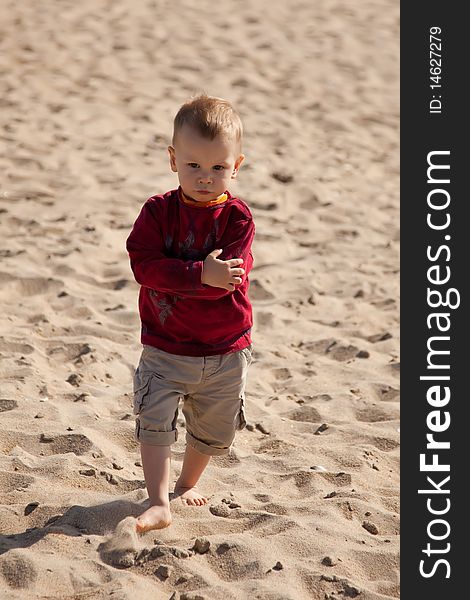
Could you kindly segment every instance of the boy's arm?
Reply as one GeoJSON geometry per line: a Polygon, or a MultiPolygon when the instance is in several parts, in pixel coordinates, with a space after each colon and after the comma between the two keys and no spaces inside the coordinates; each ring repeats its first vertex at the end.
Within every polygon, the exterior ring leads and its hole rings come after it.
{"type": "Polygon", "coordinates": [[[202,261],[184,261],[179,259],[169,258],[165,255],[165,246],[163,234],[159,222],[158,208],[149,201],[143,207],[126,242],[126,247],[129,254],[131,267],[137,282],[144,287],[170,293],[174,292],[183,295],[184,291],[201,288],[202,261]]]}
{"type": "MultiPolygon", "coordinates": [[[[255,227],[252,219],[240,219],[231,226],[228,235],[224,235],[218,245],[223,251],[217,258],[224,261],[236,258],[240,258],[244,261],[239,266],[245,270],[244,274],[240,275],[241,282],[235,285],[235,289],[244,284],[253,266],[253,256],[251,250],[252,243],[255,233],[255,227]]],[[[206,288],[203,293],[198,293],[197,296],[209,299],[218,299],[233,293],[234,290],[228,290],[203,284],[203,288],[206,288]]]]}
{"type": "MultiPolygon", "coordinates": [[[[202,284],[201,280],[203,261],[185,261],[180,259],[168,258],[164,253],[164,242],[161,230],[151,208],[146,203],[135,223],[126,245],[130,257],[131,267],[137,282],[142,285],[149,288],[186,297],[194,297],[212,299],[216,299],[233,292],[227,290],[202,284]]],[[[220,258],[224,260],[231,258],[243,258],[245,273],[242,277],[243,282],[248,274],[247,267],[251,270],[252,258],[250,252],[251,243],[254,235],[254,227],[252,221],[236,222],[231,229],[232,233],[220,258]],[[239,250],[239,256],[232,253],[239,250]]],[[[221,240],[222,246],[226,240],[221,240]]]]}

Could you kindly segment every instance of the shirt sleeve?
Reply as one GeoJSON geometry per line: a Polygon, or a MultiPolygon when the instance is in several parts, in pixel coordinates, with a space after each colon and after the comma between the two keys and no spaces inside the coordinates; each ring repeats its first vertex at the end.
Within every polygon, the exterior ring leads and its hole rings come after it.
{"type": "MultiPolygon", "coordinates": [[[[200,283],[204,261],[187,261],[180,259],[170,258],[165,255],[165,246],[161,228],[154,212],[147,202],[142,209],[127,240],[126,245],[135,279],[141,285],[156,290],[168,293],[172,293],[185,297],[213,299],[217,299],[234,292],[222,288],[218,288],[200,283]]],[[[252,265],[251,245],[254,235],[254,225],[252,219],[242,219],[231,226],[228,235],[223,236],[219,243],[224,252],[217,258],[224,260],[231,258],[243,258],[245,273],[242,277],[243,283],[252,265]]]]}
{"type": "Polygon", "coordinates": [[[126,242],[126,247],[129,254],[131,268],[138,283],[143,286],[152,289],[170,293],[174,292],[182,295],[184,291],[195,290],[202,287],[201,281],[202,261],[187,261],[166,257],[165,252],[165,246],[162,231],[155,208],[148,201],[143,207],[126,242]]]}

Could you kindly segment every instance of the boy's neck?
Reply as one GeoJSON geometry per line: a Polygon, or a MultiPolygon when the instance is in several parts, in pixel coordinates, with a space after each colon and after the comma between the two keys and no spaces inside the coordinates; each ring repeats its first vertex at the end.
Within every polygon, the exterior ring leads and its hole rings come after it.
{"type": "Polygon", "coordinates": [[[191,206],[206,207],[221,204],[228,199],[228,194],[229,193],[225,192],[214,199],[204,202],[195,200],[189,196],[184,193],[181,187],[178,188],[179,195],[184,204],[191,206]]]}

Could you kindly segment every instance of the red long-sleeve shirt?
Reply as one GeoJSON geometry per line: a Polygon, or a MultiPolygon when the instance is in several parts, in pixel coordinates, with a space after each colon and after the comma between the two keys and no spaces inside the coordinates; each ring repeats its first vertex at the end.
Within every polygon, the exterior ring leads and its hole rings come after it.
{"type": "Polygon", "coordinates": [[[252,215],[245,202],[228,194],[225,203],[208,206],[191,206],[184,203],[179,189],[148,198],[135,222],[126,244],[135,278],[140,285],[139,308],[142,327],[141,342],[174,354],[190,356],[204,356],[227,353],[243,349],[251,344],[252,308],[248,297],[249,275],[253,262],[251,247],[255,231],[252,215]],[[218,247],[223,250],[218,259],[242,258],[245,273],[233,291],[201,284],[203,262],[207,255],[218,247]]]}

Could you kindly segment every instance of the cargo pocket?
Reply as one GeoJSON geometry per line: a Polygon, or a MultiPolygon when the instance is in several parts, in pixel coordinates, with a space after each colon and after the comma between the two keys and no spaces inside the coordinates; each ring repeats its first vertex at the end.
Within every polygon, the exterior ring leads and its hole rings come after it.
{"type": "Polygon", "coordinates": [[[140,413],[146,398],[149,392],[150,383],[152,374],[148,372],[141,372],[137,369],[134,376],[134,390],[133,413],[134,415],[138,415],[140,413]]]}
{"type": "Polygon", "coordinates": [[[247,421],[246,423],[245,406],[245,401],[244,396],[240,396],[240,406],[238,414],[237,425],[237,430],[242,430],[246,427],[247,421]]]}

